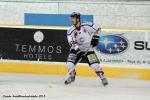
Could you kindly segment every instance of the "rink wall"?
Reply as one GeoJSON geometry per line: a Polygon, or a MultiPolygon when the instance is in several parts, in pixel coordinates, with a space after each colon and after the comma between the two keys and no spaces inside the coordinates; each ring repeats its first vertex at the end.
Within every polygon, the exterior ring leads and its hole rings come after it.
{"type": "MultiPolygon", "coordinates": [[[[93,21],[101,26],[103,31],[99,46],[96,48],[100,51],[96,51],[96,52],[101,62],[101,66],[106,73],[106,76],[114,78],[127,78],[146,79],[150,79],[150,60],[149,62],[150,38],[150,22],[149,24],[150,16],[150,3],[146,2],[108,2],[70,2],[36,1],[30,1],[22,0],[22,2],[9,2],[4,0],[0,2],[0,42],[0,72],[21,73],[43,74],[56,75],[65,75],[67,71],[66,67],[65,62],[69,48],[68,47],[65,37],[67,27],[62,26],[62,27],[36,26],[24,26],[26,19],[25,17],[27,13],[34,14],[57,14],[55,15],[63,14],[67,15],[75,11],[79,12],[84,15],[88,15],[93,16],[93,21]],[[115,43],[120,42],[116,40],[122,40],[124,45],[118,45],[117,46],[122,46],[112,52],[113,45],[109,45],[108,51],[103,44],[103,40],[106,38],[113,38],[115,43]],[[55,37],[51,37],[52,33],[55,37]],[[60,35],[55,36],[55,33],[60,35]],[[52,39],[54,41],[48,41],[52,39]],[[126,28],[131,27],[133,28],[126,28]]],[[[95,73],[85,64],[80,64],[76,67],[78,76],[85,76],[96,77],[95,73]]]]}
{"type": "MultiPolygon", "coordinates": [[[[0,36],[1,34],[0,45],[1,49],[0,50],[0,72],[21,73],[43,74],[56,75],[64,75],[67,73],[67,69],[65,63],[68,54],[69,48],[66,38],[66,33],[67,27],[54,27],[32,26],[0,26],[0,36]]],[[[125,78],[146,79],[150,79],[150,68],[149,53],[150,47],[149,43],[150,29],[148,28],[129,28],[119,29],[112,28],[110,29],[106,28],[102,28],[101,37],[99,41],[99,45],[104,49],[102,49],[97,46],[96,50],[95,50],[101,63],[100,65],[105,72],[107,77],[116,78],[125,78]],[[104,46],[103,41],[106,39],[106,37],[110,44],[108,46],[114,50],[110,52],[106,52],[107,49],[102,47],[104,46]],[[118,49],[113,48],[110,41],[117,44],[118,49]],[[122,51],[115,52],[120,49],[122,51]],[[112,41],[113,40],[119,40],[120,41],[112,41]],[[123,41],[120,43],[118,42],[123,41]],[[112,40],[109,40],[111,38],[112,40]]],[[[95,77],[95,74],[87,64],[84,64],[84,61],[76,67],[77,73],[78,76],[82,76],[95,77]]]]}
{"type": "MultiPolygon", "coordinates": [[[[41,63],[33,62],[29,62],[23,61],[25,62],[9,61],[1,61],[0,64],[0,72],[13,73],[18,73],[31,74],[35,74],[52,75],[66,75],[67,71],[67,69],[65,63],[46,63],[39,62],[41,63]]],[[[105,75],[110,78],[128,78],[144,80],[150,80],[150,69],[144,68],[139,68],[139,65],[138,67],[130,68],[130,66],[127,67],[129,68],[122,66],[118,67],[114,66],[112,67],[105,65],[104,65],[100,67],[105,71],[105,75]]],[[[86,65],[80,64],[76,66],[77,76],[88,77],[96,77],[96,75],[92,69],[86,65]]]]}
{"type": "Polygon", "coordinates": [[[33,0],[35,1],[30,1],[22,0],[22,2],[10,2],[3,0],[4,1],[0,1],[0,24],[15,24],[21,25],[25,24],[25,15],[26,13],[39,14],[69,14],[75,11],[79,12],[84,15],[93,15],[94,22],[101,25],[103,27],[136,27],[149,28],[150,26],[149,19],[150,21],[150,3],[148,2],[80,2],[62,1],[55,1],[57,2],[50,1],[46,0],[48,1],[37,0],[39,1],[33,0]]]}

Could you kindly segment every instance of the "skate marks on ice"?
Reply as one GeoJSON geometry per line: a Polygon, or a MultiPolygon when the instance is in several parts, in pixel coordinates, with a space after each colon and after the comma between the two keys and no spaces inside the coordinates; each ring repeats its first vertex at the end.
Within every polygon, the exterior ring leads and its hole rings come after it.
{"type": "Polygon", "coordinates": [[[3,95],[30,95],[42,95],[46,97],[36,98],[20,98],[17,100],[80,100],[78,99],[87,100],[150,100],[150,81],[146,81],[129,79],[108,79],[109,83],[108,87],[103,87],[99,78],[91,78],[77,77],[75,82],[69,85],[64,85],[64,78],[66,77],[61,76],[57,76],[39,75],[35,75],[15,74],[7,74],[1,73],[0,76],[0,100],[15,100],[14,98],[10,99],[6,98],[3,97],[3,95]]]}
{"type": "MultiPolygon", "coordinates": [[[[144,100],[150,100],[150,81],[142,81],[130,79],[108,79],[109,83],[110,84],[106,87],[105,87],[101,84],[101,80],[98,78],[79,78],[77,77],[76,81],[73,83],[67,86],[60,82],[60,83],[57,82],[52,84],[51,87],[51,88],[58,91],[55,91],[55,92],[60,91],[61,91],[60,96],[59,98],[58,96],[56,100],[61,100],[62,97],[65,100],[80,100],[78,99],[87,100],[144,100]],[[53,88],[53,84],[55,84],[54,86],[53,88]]],[[[55,94],[54,98],[56,96],[55,94]]]]}

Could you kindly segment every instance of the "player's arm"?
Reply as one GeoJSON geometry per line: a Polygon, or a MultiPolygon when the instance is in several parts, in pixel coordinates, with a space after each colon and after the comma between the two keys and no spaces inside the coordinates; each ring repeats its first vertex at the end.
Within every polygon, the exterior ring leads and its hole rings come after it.
{"type": "Polygon", "coordinates": [[[91,27],[93,31],[93,33],[94,33],[91,41],[91,45],[94,47],[98,44],[99,40],[99,34],[101,31],[101,29],[99,25],[93,24],[91,27]]]}
{"type": "Polygon", "coordinates": [[[67,34],[67,36],[68,42],[71,47],[73,46],[73,49],[76,55],[78,55],[81,51],[79,48],[79,47],[76,41],[75,42],[75,38],[70,34],[71,35],[67,34]]]}
{"type": "Polygon", "coordinates": [[[74,35],[71,34],[70,31],[67,31],[67,38],[69,45],[74,47],[75,50],[78,50],[79,48],[78,44],[75,39],[74,35]]]}
{"type": "Polygon", "coordinates": [[[91,26],[94,32],[94,35],[98,35],[101,31],[101,29],[100,25],[96,24],[93,23],[92,26],[91,26]]]}

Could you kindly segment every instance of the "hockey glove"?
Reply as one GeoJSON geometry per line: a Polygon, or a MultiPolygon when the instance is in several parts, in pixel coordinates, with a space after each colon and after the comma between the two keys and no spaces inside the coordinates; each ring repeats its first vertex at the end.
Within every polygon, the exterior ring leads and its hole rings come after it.
{"type": "Polygon", "coordinates": [[[98,35],[94,35],[92,38],[91,43],[92,47],[95,47],[99,42],[99,36],[98,35]]]}

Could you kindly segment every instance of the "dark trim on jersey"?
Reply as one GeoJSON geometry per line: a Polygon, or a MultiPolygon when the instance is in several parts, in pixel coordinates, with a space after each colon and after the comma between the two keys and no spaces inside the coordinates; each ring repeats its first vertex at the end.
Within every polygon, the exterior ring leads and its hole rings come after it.
{"type": "Polygon", "coordinates": [[[84,24],[80,26],[88,26],[92,27],[93,25],[94,24],[90,25],[88,24],[84,24]]]}
{"type": "Polygon", "coordinates": [[[69,34],[67,34],[67,36],[71,35],[71,33],[69,34]]]}
{"type": "MultiPolygon", "coordinates": [[[[92,27],[95,31],[99,31],[97,29],[93,28],[93,25],[95,24],[89,25],[90,24],[85,24],[80,26],[88,26],[92,27]]],[[[68,34],[66,35],[71,35],[71,33],[75,30],[77,29],[75,28],[68,34]]]]}
{"type": "Polygon", "coordinates": [[[93,29],[97,31],[97,29],[93,28],[93,26],[95,24],[89,25],[90,24],[85,24],[80,26],[88,26],[92,27],[93,29]]]}
{"type": "Polygon", "coordinates": [[[98,30],[92,27],[94,30],[98,31],[98,30]]]}
{"type": "Polygon", "coordinates": [[[66,35],[71,35],[72,33],[75,29],[74,29],[68,34],[66,35]]]}

